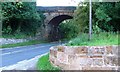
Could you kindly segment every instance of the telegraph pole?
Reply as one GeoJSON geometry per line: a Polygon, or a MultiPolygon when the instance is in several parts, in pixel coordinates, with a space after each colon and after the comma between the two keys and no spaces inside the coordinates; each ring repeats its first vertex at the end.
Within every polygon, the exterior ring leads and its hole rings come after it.
{"type": "Polygon", "coordinates": [[[92,38],[92,2],[93,1],[89,0],[89,40],[93,39],[92,38]]]}

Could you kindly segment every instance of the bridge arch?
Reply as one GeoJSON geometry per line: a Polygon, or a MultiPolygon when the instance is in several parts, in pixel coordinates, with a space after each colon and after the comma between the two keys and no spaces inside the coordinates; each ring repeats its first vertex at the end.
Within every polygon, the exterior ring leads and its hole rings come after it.
{"type": "Polygon", "coordinates": [[[72,19],[73,17],[69,15],[59,15],[55,17],[50,20],[48,24],[50,28],[49,33],[48,39],[51,41],[57,41],[62,38],[61,37],[61,36],[59,32],[59,24],[63,21],[68,19],[72,19]]]}
{"type": "Polygon", "coordinates": [[[59,15],[55,17],[50,20],[48,24],[51,24],[57,26],[63,21],[68,19],[72,19],[73,17],[69,15],[59,15]]]}

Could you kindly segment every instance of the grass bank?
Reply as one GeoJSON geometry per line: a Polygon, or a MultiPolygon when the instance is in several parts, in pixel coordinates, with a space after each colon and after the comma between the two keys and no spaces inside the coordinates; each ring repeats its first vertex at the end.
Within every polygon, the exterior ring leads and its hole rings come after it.
{"type": "Polygon", "coordinates": [[[88,38],[88,34],[86,34],[84,33],[77,37],[69,41],[70,42],[65,45],[69,46],[95,46],[100,45],[98,46],[105,45],[120,45],[120,41],[119,43],[120,36],[119,38],[120,34],[116,33],[111,33],[101,32],[103,33],[96,34],[92,34],[92,38],[89,42],[88,38]]]}
{"type": "Polygon", "coordinates": [[[50,63],[49,58],[49,54],[48,54],[44,56],[43,56],[38,60],[37,65],[37,70],[41,70],[44,71],[45,69],[45,72],[47,71],[51,71],[52,72],[54,70],[60,71],[59,70],[61,69],[57,67],[55,67],[50,63]]]}
{"type": "Polygon", "coordinates": [[[0,47],[1,48],[10,48],[14,47],[21,46],[33,45],[43,43],[47,43],[45,41],[35,40],[30,40],[30,41],[18,43],[12,44],[5,44],[0,47]]]}

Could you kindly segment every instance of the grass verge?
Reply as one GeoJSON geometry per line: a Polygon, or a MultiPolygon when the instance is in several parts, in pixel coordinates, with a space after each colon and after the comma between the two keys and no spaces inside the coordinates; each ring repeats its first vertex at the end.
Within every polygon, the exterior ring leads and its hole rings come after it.
{"type": "Polygon", "coordinates": [[[39,59],[37,63],[37,70],[41,70],[44,71],[45,69],[45,72],[48,71],[56,70],[59,71],[61,69],[57,67],[55,67],[50,63],[49,58],[49,54],[48,54],[44,56],[43,56],[40,58],[39,59]]]}
{"type": "Polygon", "coordinates": [[[10,48],[20,46],[21,46],[34,45],[35,44],[46,43],[45,41],[35,40],[31,40],[31,41],[19,43],[11,44],[5,44],[0,47],[1,48],[10,48]]]}
{"type": "Polygon", "coordinates": [[[88,38],[88,34],[82,34],[79,36],[75,38],[70,41],[68,41],[70,42],[65,45],[69,46],[95,46],[100,45],[98,46],[107,45],[120,45],[119,39],[120,39],[119,35],[120,37],[120,34],[114,33],[108,33],[104,32],[102,33],[96,34],[92,34],[92,40],[89,41],[88,38]]]}

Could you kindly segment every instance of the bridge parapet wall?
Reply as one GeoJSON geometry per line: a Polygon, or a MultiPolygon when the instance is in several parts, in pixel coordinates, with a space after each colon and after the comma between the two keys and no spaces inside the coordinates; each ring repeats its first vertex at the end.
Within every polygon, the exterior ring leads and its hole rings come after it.
{"type": "Polygon", "coordinates": [[[55,46],[50,48],[50,59],[49,57],[50,62],[54,65],[62,68],[66,70],[117,70],[118,68],[118,46],[114,45],[112,46],[55,46]]]}

